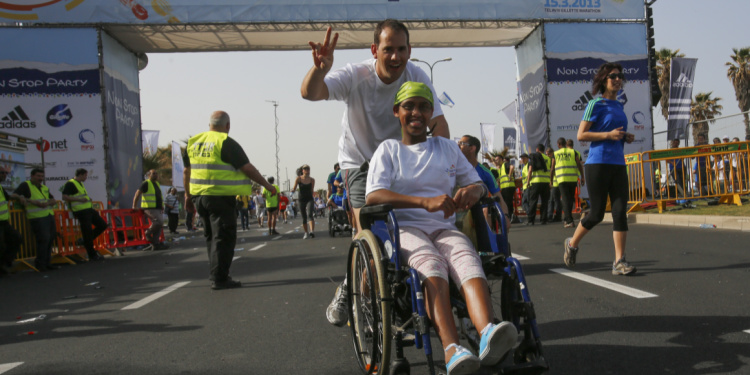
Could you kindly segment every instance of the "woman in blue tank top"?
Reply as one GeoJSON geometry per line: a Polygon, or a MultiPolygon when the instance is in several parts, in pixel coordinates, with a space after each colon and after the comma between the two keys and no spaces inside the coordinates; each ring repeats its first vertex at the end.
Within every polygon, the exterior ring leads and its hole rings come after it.
{"type": "Polygon", "coordinates": [[[617,100],[617,94],[624,86],[625,79],[621,65],[617,63],[605,63],[600,67],[593,80],[592,89],[593,94],[601,93],[601,96],[589,102],[586,109],[578,130],[578,140],[591,142],[588,157],[585,164],[585,178],[588,183],[588,190],[591,203],[590,213],[580,222],[573,236],[564,241],[564,262],[569,267],[574,267],[580,241],[592,228],[603,220],[608,197],[610,198],[613,221],[613,237],[615,252],[615,259],[612,269],[613,275],[628,275],[636,272],[636,268],[625,261],[625,247],[628,228],[627,222],[628,178],[623,149],[625,142],[630,143],[634,140],[634,135],[627,132],[628,120],[621,103],[617,100]]]}

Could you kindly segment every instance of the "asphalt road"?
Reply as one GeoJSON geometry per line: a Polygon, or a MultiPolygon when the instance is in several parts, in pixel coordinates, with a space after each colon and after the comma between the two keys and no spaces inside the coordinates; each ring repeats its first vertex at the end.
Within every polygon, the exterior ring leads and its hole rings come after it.
{"type": "MultiPolygon", "coordinates": [[[[200,235],[181,241],[169,250],[153,252],[129,251],[123,256],[96,263],[65,266],[60,270],[43,273],[21,272],[0,280],[0,374],[358,374],[348,329],[329,326],[323,313],[342,277],[349,241],[348,236],[329,238],[324,221],[319,221],[315,239],[303,240],[299,218],[295,223],[279,225],[280,236],[267,236],[257,226],[240,234],[231,275],[244,283],[241,289],[213,291],[209,288],[205,243],[200,235]],[[46,319],[18,323],[45,314],[46,319]]],[[[514,253],[527,258],[523,262],[551,374],[750,374],[750,271],[749,234],[744,232],[638,225],[632,225],[627,248],[628,260],[639,268],[635,277],[616,277],[609,273],[613,259],[611,224],[600,224],[582,243],[574,273],[567,273],[562,262],[562,240],[573,231],[557,223],[545,226],[515,227],[510,231],[514,253]],[[610,282],[613,289],[602,287],[600,281],[610,282]],[[570,276],[596,278],[587,282],[570,276]]],[[[413,348],[406,348],[413,374],[426,374],[424,356],[413,348]]]]}

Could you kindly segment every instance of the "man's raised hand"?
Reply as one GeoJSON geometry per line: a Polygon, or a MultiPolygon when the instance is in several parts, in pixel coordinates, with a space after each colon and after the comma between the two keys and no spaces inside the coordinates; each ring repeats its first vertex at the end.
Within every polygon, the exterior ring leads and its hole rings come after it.
{"type": "Polygon", "coordinates": [[[326,72],[330,71],[333,64],[333,55],[338,39],[338,33],[335,33],[333,37],[333,41],[331,42],[332,27],[328,26],[323,44],[317,43],[310,41],[308,43],[311,47],[315,67],[326,72]]]}

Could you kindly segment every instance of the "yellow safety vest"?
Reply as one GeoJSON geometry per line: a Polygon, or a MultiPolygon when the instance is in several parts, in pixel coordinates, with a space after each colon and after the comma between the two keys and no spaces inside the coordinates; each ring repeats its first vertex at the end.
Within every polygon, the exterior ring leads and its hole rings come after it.
{"type": "Polygon", "coordinates": [[[555,179],[557,183],[566,182],[578,182],[578,169],[575,157],[576,156],[574,150],[565,148],[561,148],[554,153],[555,159],[555,179]]]}
{"type": "Polygon", "coordinates": [[[280,188],[277,184],[273,184],[274,188],[275,188],[277,193],[275,195],[271,196],[269,191],[264,187],[262,191],[262,194],[264,198],[266,203],[266,207],[278,207],[280,188]]]}
{"type": "Polygon", "coordinates": [[[147,192],[142,194],[141,199],[141,208],[157,208],[156,192],[156,188],[160,190],[160,186],[158,182],[153,182],[150,180],[146,180],[148,187],[147,192]]]}
{"type": "Polygon", "coordinates": [[[92,208],[93,206],[85,188],[81,183],[74,179],[68,180],[76,186],[78,193],[71,196],[76,198],[83,197],[87,198],[87,202],[77,202],[79,201],[68,202],[69,208],[74,212],[80,211],[85,209],[92,208]]]}
{"type": "Polygon", "coordinates": [[[208,131],[194,136],[188,141],[187,152],[190,162],[191,173],[190,184],[190,195],[226,196],[247,195],[252,194],[252,184],[250,179],[236,169],[232,165],[221,160],[221,151],[224,141],[228,137],[227,133],[212,131],[208,131]]]}
{"type": "Polygon", "coordinates": [[[0,185],[0,221],[6,221],[10,219],[8,202],[5,198],[5,195],[2,187],[0,185]]]}
{"type": "MultiPolygon", "coordinates": [[[[25,207],[26,214],[28,219],[33,219],[42,218],[46,217],[50,215],[54,215],[54,212],[51,206],[47,207],[39,207],[28,203],[25,207]]],[[[26,182],[29,188],[32,200],[45,200],[45,201],[50,199],[49,190],[47,186],[41,184],[41,189],[37,187],[27,180],[26,182]]]]}
{"type": "Polygon", "coordinates": [[[546,155],[542,154],[547,167],[548,171],[535,171],[537,170],[532,171],[531,182],[532,184],[537,183],[549,183],[550,179],[549,170],[551,166],[551,160],[546,155]]]}
{"type": "Polygon", "coordinates": [[[515,187],[515,183],[512,177],[506,173],[504,165],[499,168],[499,179],[498,179],[500,187],[501,190],[506,188],[515,187]]]}
{"type": "Polygon", "coordinates": [[[527,164],[523,166],[522,173],[522,183],[523,189],[526,189],[527,184],[528,180],[528,168],[529,164],[527,162],[527,164]]]}

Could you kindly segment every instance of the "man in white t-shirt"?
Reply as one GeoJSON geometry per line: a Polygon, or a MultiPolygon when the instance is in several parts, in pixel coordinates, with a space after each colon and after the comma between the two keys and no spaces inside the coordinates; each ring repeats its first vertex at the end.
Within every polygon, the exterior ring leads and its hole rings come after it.
{"type": "MultiPolygon", "coordinates": [[[[310,42],[314,65],[304,78],[301,87],[302,98],[313,101],[334,100],[346,102],[346,107],[343,116],[338,158],[349,200],[355,218],[359,218],[359,211],[365,203],[366,172],[360,172],[360,166],[370,159],[380,143],[387,139],[401,139],[401,129],[391,110],[394,97],[403,83],[407,81],[427,83],[436,98],[437,96],[427,74],[409,61],[411,52],[408,30],[404,24],[391,18],[376,25],[371,51],[374,58],[360,63],[350,64],[331,72],[333,56],[338,38],[337,32],[331,41],[332,27],[328,28],[323,44],[310,42]]],[[[347,320],[345,290],[340,286],[327,312],[328,321],[341,327],[347,320]]],[[[450,139],[449,129],[439,104],[435,103],[433,116],[428,126],[433,135],[450,139]]]]}

